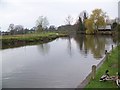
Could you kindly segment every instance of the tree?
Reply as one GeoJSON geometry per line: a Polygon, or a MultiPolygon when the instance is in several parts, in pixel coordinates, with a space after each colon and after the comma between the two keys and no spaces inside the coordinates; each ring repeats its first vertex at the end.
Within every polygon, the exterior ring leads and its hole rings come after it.
{"type": "Polygon", "coordinates": [[[8,28],[9,33],[11,30],[14,30],[14,24],[10,24],[8,28]]]}
{"type": "Polygon", "coordinates": [[[78,29],[79,31],[83,31],[83,25],[81,17],[79,17],[78,22],[78,29]]]}
{"type": "Polygon", "coordinates": [[[69,14],[68,16],[65,20],[65,22],[67,25],[71,25],[72,21],[73,23],[73,19],[69,14]]]}
{"type": "Polygon", "coordinates": [[[85,25],[85,21],[88,17],[88,14],[85,10],[81,12],[77,21],[77,25],[76,23],[78,32],[82,33],[85,32],[86,28],[85,25]]]}
{"type": "Polygon", "coordinates": [[[10,34],[14,35],[12,34],[24,34],[24,27],[22,25],[18,25],[10,24],[8,30],[10,33],[10,34]]]}
{"type": "Polygon", "coordinates": [[[36,22],[37,27],[37,31],[41,32],[42,31],[46,29],[49,24],[48,19],[47,21],[47,17],[40,16],[36,22]]]}
{"type": "Polygon", "coordinates": [[[113,22],[112,27],[112,29],[115,29],[117,26],[118,25],[117,22],[113,22]]]}
{"type": "Polygon", "coordinates": [[[52,24],[49,28],[50,31],[52,31],[56,30],[56,27],[53,25],[52,24]]]}
{"type": "Polygon", "coordinates": [[[24,34],[25,32],[24,31],[24,27],[21,25],[15,25],[14,27],[14,31],[18,34],[24,34]]]}
{"type": "Polygon", "coordinates": [[[86,31],[87,34],[91,34],[94,33],[93,24],[95,22],[91,19],[86,19],[85,22],[85,26],[87,30],[86,31]]]}
{"type": "Polygon", "coordinates": [[[85,10],[81,12],[79,16],[79,18],[80,16],[84,24],[84,21],[88,18],[88,14],[86,10],[85,10]]]}
{"type": "Polygon", "coordinates": [[[101,10],[103,9],[96,9],[94,10],[93,10],[91,15],[90,18],[92,21],[93,19],[94,27],[97,31],[98,29],[98,27],[105,26],[106,24],[105,20],[106,16],[106,13],[101,10]]]}
{"type": "Polygon", "coordinates": [[[85,20],[85,24],[86,28],[87,28],[86,33],[90,33],[88,34],[92,33],[96,33],[98,30],[98,28],[103,26],[103,28],[106,24],[105,17],[106,19],[106,13],[104,12],[100,9],[96,9],[92,11],[92,13],[89,18],[85,20]]]}

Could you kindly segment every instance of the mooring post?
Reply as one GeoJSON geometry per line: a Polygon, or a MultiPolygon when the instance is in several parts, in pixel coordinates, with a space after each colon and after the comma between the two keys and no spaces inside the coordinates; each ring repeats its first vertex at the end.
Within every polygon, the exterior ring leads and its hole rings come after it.
{"type": "Polygon", "coordinates": [[[96,71],[96,65],[93,65],[92,68],[92,79],[95,79],[96,71]]]}
{"type": "Polygon", "coordinates": [[[107,50],[105,50],[105,54],[107,54],[107,50]]]}
{"type": "Polygon", "coordinates": [[[112,46],[112,52],[113,50],[113,44],[112,46]]]}
{"type": "Polygon", "coordinates": [[[105,50],[106,60],[108,60],[108,56],[109,54],[107,50],[105,50]]]}

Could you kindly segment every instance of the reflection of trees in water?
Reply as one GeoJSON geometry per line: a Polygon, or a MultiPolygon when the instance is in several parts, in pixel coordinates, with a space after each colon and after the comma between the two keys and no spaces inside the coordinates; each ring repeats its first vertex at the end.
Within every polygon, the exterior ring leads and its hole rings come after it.
{"type": "Polygon", "coordinates": [[[116,35],[111,37],[113,38],[113,41],[116,45],[120,40],[120,34],[119,37],[116,35]]]}
{"type": "Polygon", "coordinates": [[[67,45],[68,49],[68,53],[71,57],[73,55],[72,46],[71,38],[69,36],[68,41],[68,47],[67,45]]]}
{"type": "Polygon", "coordinates": [[[74,38],[77,44],[78,48],[79,48],[81,53],[85,55],[87,54],[87,49],[85,45],[86,45],[86,40],[85,35],[81,34],[82,35],[77,34],[74,38]]]}
{"type": "Polygon", "coordinates": [[[83,35],[76,35],[78,36],[74,36],[76,37],[74,38],[77,43],[78,46],[80,50],[84,52],[84,54],[86,54],[90,51],[94,56],[95,58],[99,58],[103,56],[101,55],[104,55],[105,45],[106,41],[105,37],[96,36],[92,35],[85,35],[87,36],[83,35]]]}
{"type": "Polygon", "coordinates": [[[38,44],[38,49],[40,52],[41,53],[44,55],[48,53],[50,48],[50,45],[48,44],[40,44],[39,46],[38,44]]]}

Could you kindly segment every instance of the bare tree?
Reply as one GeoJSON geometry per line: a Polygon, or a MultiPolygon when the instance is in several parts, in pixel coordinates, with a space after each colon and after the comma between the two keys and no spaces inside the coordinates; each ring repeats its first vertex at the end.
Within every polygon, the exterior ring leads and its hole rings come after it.
{"type": "Polygon", "coordinates": [[[83,22],[84,22],[84,20],[88,18],[89,15],[88,14],[86,10],[84,10],[80,13],[79,18],[80,16],[83,22]]]}
{"type": "Polygon", "coordinates": [[[14,24],[10,24],[8,28],[9,33],[11,30],[14,30],[14,24]]]}
{"type": "Polygon", "coordinates": [[[68,15],[65,20],[65,22],[67,25],[71,25],[72,21],[73,23],[73,18],[69,15],[68,15]]]}
{"type": "Polygon", "coordinates": [[[37,27],[37,31],[42,31],[46,29],[49,24],[48,19],[47,21],[47,17],[39,16],[38,20],[36,22],[37,27]]]}

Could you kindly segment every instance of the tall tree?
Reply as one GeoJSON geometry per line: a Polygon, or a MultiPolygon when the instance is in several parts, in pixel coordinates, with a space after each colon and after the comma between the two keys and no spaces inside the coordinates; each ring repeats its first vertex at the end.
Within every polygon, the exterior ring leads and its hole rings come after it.
{"type": "Polygon", "coordinates": [[[94,31],[93,24],[94,26],[93,22],[94,23],[92,19],[88,18],[90,19],[86,19],[85,22],[86,32],[87,34],[91,34],[95,32],[94,31]]]}
{"type": "Polygon", "coordinates": [[[47,17],[40,16],[36,22],[37,27],[37,31],[40,32],[46,29],[49,24],[48,19],[47,21],[47,17]]]}
{"type": "Polygon", "coordinates": [[[73,23],[73,18],[69,15],[68,15],[65,20],[65,22],[67,25],[71,25],[72,21],[73,23]]]}
{"type": "Polygon", "coordinates": [[[10,24],[8,28],[9,33],[11,30],[14,30],[14,24],[10,24]]]}
{"type": "Polygon", "coordinates": [[[97,31],[99,27],[107,25],[106,24],[105,20],[106,16],[106,13],[101,10],[103,9],[97,9],[93,10],[91,15],[90,18],[92,19],[95,26],[95,28],[97,31]]]}
{"type": "Polygon", "coordinates": [[[85,31],[86,30],[85,23],[86,18],[87,20],[88,14],[85,10],[81,12],[77,21],[77,28],[79,29],[77,29],[80,33],[85,31]]]}
{"type": "Polygon", "coordinates": [[[89,18],[85,20],[85,24],[86,28],[87,28],[86,33],[96,33],[97,32],[99,27],[103,26],[103,28],[106,24],[105,17],[106,19],[106,13],[101,10],[103,9],[96,9],[92,11],[92,13],[89,18]]]}
{"type": "Polygon", "coordinates": [[[85,24],[85,20],[87,20],[88,16],[87,12],[85,11],[84,10],[83,17],[83,28],[84,32],[86,29],[85,24]]]}
{"type": "Polygon", "coordinates": [[[78,27],[79,31],[83,31],[83,25],[81,17],[79,17],[79,21],[78,24],[79,26],[78,27]]]}

